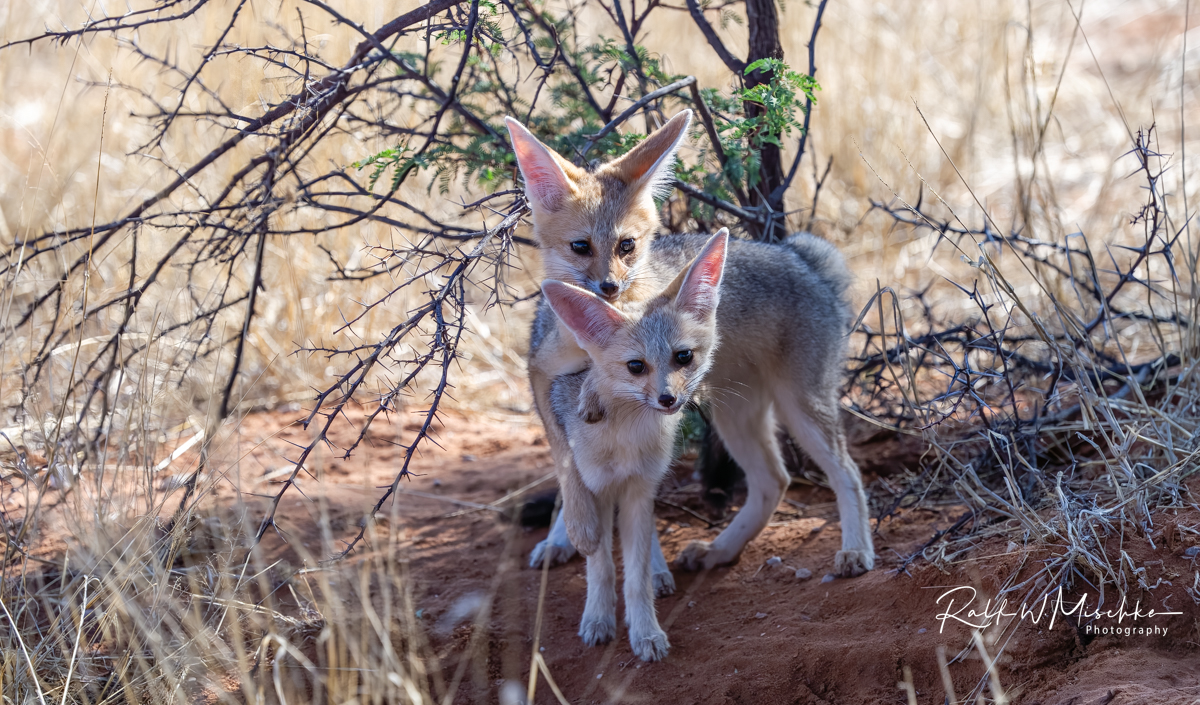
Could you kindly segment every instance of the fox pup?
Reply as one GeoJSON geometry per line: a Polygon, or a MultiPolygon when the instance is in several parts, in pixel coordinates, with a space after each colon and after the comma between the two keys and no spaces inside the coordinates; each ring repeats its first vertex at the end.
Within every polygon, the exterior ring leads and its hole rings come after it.
{"type": "MultiPolygon", "coordinates": [[[[834,561],[834,573],[853,577],[873,568],[875,560],[865,494],[859,469],[849,455],[839,416],[840,371],[851,314],[845,295],[850,276],[837,249],[812,235],[798,234],[774,244],[729,240],[722,300],[716,316],[721,340],[706,382],[714,425],[735,461],[745,471],[748,489],[747,501],[728,527],[712,542],[693,542],[677,560],[677,566],[693,570],[731,563],[766,525],[789,483],[775,435],[775,424],[782,421],[794,440],[826,474],[837,496],[843,544],[834,561]]],[[[623,309],[648,299],[700,252],[707,238],[695,235],[654,236],[660,224],[653,196],[669,183],[674,155],[690,121],[690,112],[680,113],[624,156],[592,171],[577,168],[545,146],[515,120],[507,122],[533,216],[534,230],[546,276],[576,285],[623,309]]],[[[585,369],[588,359],[546,304],[534,319],[529,366],[532,389],[556,462],[563,500],[559,521],[534,554],[535,564],[567,560],[579,547],[586,555],[598,548],[602,530],[586,519],[597,516],[594,496],[583,484],[569,451],[566,432],[551,412],[550,389],[554,377],[585,369]]],[[[667,572],[662,584],[673,585],[667,572]]]]}
{"type": "Polygon", "coordinates": [[[616,506],[623,555],[626,620],[633,652],[647,662],[665,657],[670,644],[655,615],[652,558],[655,547],[654,495],[668,468],[680,418],[679,411],[701,384],[717,343],[716,314],[728,237],[723,229],[707,243],[692,265],[637,313],[622,312],[588,291],[550,279],[541,286],[550,307],[592,361],[587,371],[557,377],[551,385],[551,409],[566,433],[580,479],[595,498],[596,516],[583,519],[599,526],[600,548],[587,556],[587,599],[579,634],[589,646],[608,641],[615,636],[615,570],[612,553],[613,516],[616,506]],[[583,405],[598,401],[601,415],[590,420],[583,405]]]}
{"type": "MultiPolygon", "coordinates": [[[[525,178],[525,192],[531,207],[535,233],[550,234],[540,244],[545,278],[567,282],[591,292],[619,309],[644,303],[660,292],[667,281],[645,266],[643,252],[660,224],[654,198],[669,187],[676,152],[690,124],[691,111],[683,111],[623,156],[590,172],[580,169],[546,147],[513,118],[506,119],[518,163],[525,178]],[[546,247],[560,250],[553,256],[546,256],[546,247]]],[[[562,492],[563,508],[553,530],[553,539],[540,543],[529,564],[537,568],[545,558],[556,564],[568,560],[578,548],[587,554],[599,548],[599,527],[575,522],[572,517],[597,516],[593,496],[580,482],[563,428],[551,412],[550,387],[556,377],[585,370],[590,360],[543,299],[532,330],[529,360],[530,380],[536,407],[545,427],[562,492]]],[[[658,595],[674,592],[674,581],[654,535],[654,582],[658,595]]],[[[593,403],[584,403],[584,415],[596,416],[601,412],[593,403]]]]}

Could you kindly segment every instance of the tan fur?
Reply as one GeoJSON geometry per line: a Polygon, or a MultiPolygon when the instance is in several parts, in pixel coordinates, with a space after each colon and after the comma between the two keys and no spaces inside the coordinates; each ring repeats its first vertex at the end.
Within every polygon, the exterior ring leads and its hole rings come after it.
{"type": "MultiPolygon", "coordinates": [[[[707,381],[715,425],[734,458],[746,473],[749,496],[741,511],[713,543],[695,542],[678,558],[679,565],[692,570],[732,562],[768,522],[788,483],[774,431],[777,421],[787,427],[796,443],[826,472],[837,495],[842,524],[842,547],[834,561],[837,575],[854,576],[874,567],[874,553],[861,475],[848,453],[839,418],[838,387],[849,315],[844,292],[849,276],[837,250],[813,236],[800,234],[774,245],[731,240],[718,324],[724,340],[707,381]]],[[[600,295],[605,285],[615,288],[607,299],[621,310],[631,310],[647,300],[690,261],[706,240],[697,236],[675,235],[650,240],[659,223],[651,195],[670,174],[663,174],[689,118],[680,114],[623,158],[589,173],[567,164],[513,121],[509,123],[534,215],[535,232],[546,274],[600,295]],[[570,248],[575,240],[588,240],[592,255],[584,258],[570,248]],[[619,251],[623,239],[634,239],[633,252],[619,251]]],[[[588,497],[568,449],[568,434],[550,412],[550,385],[555,376],[586,370],[588,358],[548,311],[540,311],[534,325],[529,366],[535,402],[547,430],[562,488],[564,509],[549,538],[535,549],[534,560],[565,561],[577,548],[588,555],[598,549],[602,529],[594,523],[595,497],[588,497]]],[[[669,574],[656,570],[656,581],[668,586],[669,574]]],[[[585,404],[585,417],[597,415],[585,404]]]]}
{"type": "Polygon", "coordinates": [[[509,126],[523,171],[527,159],[550,158],[565,181],[565,191],[551,200],[530,196],[534,229],[543,258],[543,277],[580,286],[619,306],[646,300],[660,291],[661,286],[644,275],[644,255],[661,224],[653,196],[663,180],[662,174],[648,171],[658,163],[658,172],[669,172],[675,149],[686,133],[691,117],[691,111],[684,111],[628,153],[590,173],[572,165],[556,153],[542,145],[518,123],[510,119],[509,126]],[[571,243],[579,240],[589,241],[593,255],[582,256],[572,252],[571,243]],[[615,296],[599,290],[598,284],[607,281],[619,282],[621,287],[615,296]],[[621,252],[621,243],[632,240],[632,252],[621,252]]]}
{"type": "Polygon", "coordinates": [[[670,643],[657,621],[654,608],[656,552],[653,507],[657,489],[668,468],[680,417],[678,412],[701,384],[717,342],[715,315],[727,241],[726,230],[715,236],[668,292],[651,300],[635,314],[624,314],[587,291],[554,280],[543,283],[543,292],[551,307],[593,361],[588,371],[557,377],[551,388],[551,407],[556,423],[565,430],[579,479],[595,499],[590,514],[577,518],[580,523],[598,527],[599,549],[588,554],[588,596],[579,633],[589,646],[608,641],[615,635],[615,570],[612,557],[612,523],[617,505],[625,573],[626,620],[634,653],[644,660],[657,660],[666,655],[670,643]],[[594,395],[606,412],[595,422],[581,416],[581,399],[594,395]]]}

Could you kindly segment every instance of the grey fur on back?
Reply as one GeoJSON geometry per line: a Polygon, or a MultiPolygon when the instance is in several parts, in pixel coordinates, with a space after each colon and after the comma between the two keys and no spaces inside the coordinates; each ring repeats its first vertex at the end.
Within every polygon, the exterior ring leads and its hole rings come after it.
{"type": "MultiPolygon", "coordinates": [[[[744,548],[767,524],[790,483],[776,437],[776,423],[784,426],[795,443],[825,472],[838,500],[842,547],[834,557],[834,574],[850,578],[874,568],[875,559],[870,518],[861,475],[849,452],[841,425],[840,394],[846,337],[852,314],[845,295],[851,277],[840,254],[833,246],[809,234],[796,234],[777,244],[729,240],[716,319],[718,345],[698,396],[707,399],[714,426],[734,459],[747,475],[747,500],[729,525],[712,541],[692,541],[676,559],[676,565],[689,570],[707,569],[734,561],[744,548]]],[[[642,288],[665,287],[689,264],[708,239],[703,235],[667,235],[654,240],[649,249],[642,288]]],[[[571,426],[581,422],[565,402],[579,396],[579,386],[566,373],[588,365],[586,357],[559,366],[560,389],[548,389],[543,416],[567,444],[571,426]]],[[[560,357],[571,353],[560,334],[552,334],[557,317],[544,303],[535,322],[533,347],[560,357]]],[[[586,394],[586,375],[578,377],[586,394]]]]}
{"type": "MultiPolygon", "coordinates": [[[[722,287],[722,306],[718,317],[723,322],[736,322],[728,314],[734,311],[745,313],[744,306],[756,306],[766,309],[795,309],[802,317],[811,313],[800,309],[810,309],[822,319],[820,325],[836,325],[836,319],[841,318],[840,328],[843,334],[851,321],[849,305],[844,298],[851,276],[839,251],[831,244],[809,233],[795,233],[779,243],[766,243],[736,239],[730,239],[725,278],[722,287]],[[734,299],[740,305],[726,310],[724,305],[726,299],[734,299]]],[[[651,264],[664,285],[689,263],[707,241],[708,235],[676,234],[659,236],[651,245],[651,264]]]]}
{"type": "MultiPolygon", "coordinates": [[[[760,373],[768,376],[782,372],[804,385],[831,391],[839,382],[845,339],[852,315],[845,295],[851,276],[839,251],[831,244],[809,233],[795,233],[779,243],[764,243],[730,238],[717,316],[719,341],[710,378],[719,387],[748,383],[760,373]]],[[[664,288],[701,250],[710,237],[703,234],[673,234],[657,237],[651,245],[650,264],[653,274],[664,288]]],[[[535,351],[557,325],[557,317],[543,299],[532,326],[531,352],[535,351]]]]}

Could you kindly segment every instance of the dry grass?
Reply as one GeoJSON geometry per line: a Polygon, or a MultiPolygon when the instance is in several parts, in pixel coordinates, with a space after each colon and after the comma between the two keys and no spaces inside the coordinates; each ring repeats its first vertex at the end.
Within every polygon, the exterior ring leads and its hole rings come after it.
{"type": "MultiPolygon", "coordinates": [[[[1031,336],[1030,349],[1047,354],[1088,312],[1067,278],[1016,252],[966,235],[950,247],[932,230],[900,224],[870,203],[913,204],[955,226],[1089,247],[1111,288],[1147,241],[1144,226],[1130,221],[1146,201],[1146,183],[1130,150],[1136,132],[1156,124],[1153,165],[1164,234],[1179,235],[1171,254],[1140,261],[1136,276],[1159,287],[1160,297],[1132,285],[1113,304],[1196,321],[1197,232],[1189,216],[1200,202],[1200,176],[1183,157],[1200,152],[1200,126],[1180,121],[1200,112],[1196,79],[1200,6],[1193,9],[1185,57],[1182,5],[1156,2],[891,3],[831,2],[818,45],[819,102],[803,174],[832,165],[815,213],[802,211],[813,199],[815,178],[805,178],[788,196],[797,220],[840,245],[858,276],[855,302],[887,302],[864,320],[887,335],[872,345],[904,345],[897,322],[919,327],[927,313],[909,291],[927,291],[931,322],[957,321],[978,313],[980,305],[948,282],[980,283],[982,302],[1000,313],[996,327],[1031,336]],[[873,300],[880,284],[901,294],[873,300]]],[[[83,458],[81,448],[53,448],[68,407],[56,393],[96,331],[55,351],[49,377],[31,387],[21,373],[35,351],[38,322],[1,342],[0,425],[20,455],[0,440],[8,543],[26,542],[30,555],[5,565],[0,595],[5,607],[1,675],[6,702],[351,701],[368,692],[376,702],[451,702],[473,659],[442,672],[416,625],[403,563],[384,559],[395,549],[393,534],[373,537],[381,549],[346,574],[298,573],[286,582],[287,603],[303,611],[277,609],[275,567],[244,549],[255,525],[160,525],[175,510],[154,469],[181,442],[202,436],[211,455],[236,463],[235,420],[218,430],[208,419],[229,358],[176,363],[183,340],[158,342],[127,375],[134,383],[113,402],[119,414],[106,456],[83,458]],[[318,634],[320,664],[296,644],[318,634]],[[29,459],[52,450],[58,463],[42,471],[29,459]],[[106,645],[102,651],[77,648],[81,639],[106,645]]],[[[1158,505],[1189,501],[1180,484],[1195,465],[1200,378],[1197,328],[1124,320],[1110,320],[1086,347],[1056,352],[1079,382],[1057,388],[1038,433],[1062,455],[1080,450],[1063,439],[1086,437],[1090,445],[1065,481],[1051,482],[1038,505],[1019,490],[1031,460],[1015,445],[985,471],[975,464],[981,440],[930,422],[957,411],[931,401],[918,370],[904,369],[907,352],[893,364],[901,413],[916,419],[935,449],[923,484],[1006,520],[987,528],[1069,547],[1037,577],[1053,584],[1084,570],[1123,590],[1140,579],[1135,565],[1114,565],[1093,537],[1142,525],[1158,505]],[[1134,364],[1172,353],[1181,358],[1158,377],[1095,382],[1097,348],[1134,364]]],[[[0,86],[0,247],[40,232],[110,219],[157,189],[166,162],[181,163],[202,154],[219,138],[197,123],[146,154],[129,154],[147,138],[146,100],[170,100],[177,79],[108,39],[4,49],[0,86]],[[104,89],[109,73],[147,95],[104,89]]],[[[261,306],[274,328],[258,327],[248,339],[247,379],[238,410],[305,401],[337,375],[323,359],[293,353],[300,343],[327,341],[361,301],[373,301],[388,284],[330,282],[326,254],[311,248],[270,244],[261,306]]],[[[530,411],[522,358],[531,303],[489,308],[479,292],[452,403],[469,411],[530,411]]],[[[650,33],[648,47],[708,87],[729,82],[697,30],[680,13],[670,32],[650,33]]],[[[47,25],[79,25],[90,7],[39,1],[0,7],[0,43],[37,34],[47,25]]],[[[223,13],[207,7],[168,33],[146,33],[139,40],[174,46],[183,64],[220,32],[223,13]]],[[[229,105],[247,110],[284,90],[256,64],[214,86],[229,105]]],[[[70,280],[67,301],[124,289],[126,241],[82,278],[70,280]]],[[[251,3],[257,22],[241,24],[229,42],[253,46],[275,40],[271,22],[288,23],[305,4],[251,3]]],[[[179,290],[143,306],[128,343],[187,316],[193,303],[179,290]]],[[[0,294],[0,315],[8,316],[66,268],[65,253],[58,266],[27,269],[0,294]]],[[[364,258],[394,235],[384,225],[370,223],[336,236],[344,259],[364,258]]],[[[814,9],[793,1],[782,11],[787,56],[802,56],[814,9]]],[[[346,165],[383,146],[346,139],[323,142],[323,160],[346,165]]],[[[354,332],[373,340],[412,302],[399,300],[371,313],[354,332]]],[[[375,27],[411,3],[334,4],[375,27]]],[[[457,214],[455,203],[419,185],[404,185],[404,197],[436,213],[457,214]]],[[[320,37],[335,60],[358,39],[347,27],[325,26],[320,37]]],[[[537,280],[537,253],[525,249],[511,283],[528,292],[537,280]]],[[[951,536],[926,550],[930,560],[952,562],[961,546],[951,536]]],[[[730,24],[730,46],[744,46],[744,28],[730,24]]],[[[205,492],[223,481],[219,466],[202,485],[205,492]]],[[[124,7],[96,0],[94,15],[124,7]]],[[[78,318],[81,307],[63,306],[59,315],[78,318]]],[[[340,538],[326,531],[325,556],[340,538]]]]}

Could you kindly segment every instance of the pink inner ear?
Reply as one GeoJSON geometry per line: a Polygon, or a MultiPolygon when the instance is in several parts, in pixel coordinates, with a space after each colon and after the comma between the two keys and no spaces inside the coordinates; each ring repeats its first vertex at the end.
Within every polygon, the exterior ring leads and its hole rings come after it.
{"type": "Polygon", "coordinates": [[[626,167],[623,171],[623,176],[627,183],[633,183],[642,178],[655,164],[662,154],[655,152],[643,151],[633,155],[631,159],[626,162],[626,167]]]}
{"type": "Polygon", "coordinates": [[[718,298],[718,289],[723,272],[726,248],[722,246],[711,246],[695,264],[689,272],[679,295],[680,304],[684,309],[700,313],[708,313],[715,309],[718,298]]]}
{"type": "Polygon", "coordinates": [[[552,210],[558,207],[569,188],[560,167],[555,163],[545,147],[535,142],[531,136],[512,130],[513,146],[529,194],[534,200],[536,205],[552,210]]]}
{"type": "Polygon", "coordinates": [[[548,298],[554,311],[568,328],[574,333],[581,343],[603,345],[623,322],[620,312],[591,295],[558,282],[544,284],[544,291],[548,298]]]}
{"type": "Polygon", "coordinates": [[[690,111],[686,111],[674,117],[665,125],[628,153],[611,164],[618,176],[627,184],[634,184],[646,177],[665,159],[673,160],[675,147],[690,123],[690,111]]]}
{"type": "Polygon", "coordinates": [[[697,263],[697,274],[699,282],[711,288],[715,288],[719,282],[723,267],[723,251],[715,256],[711,256],[697,263]]]}

